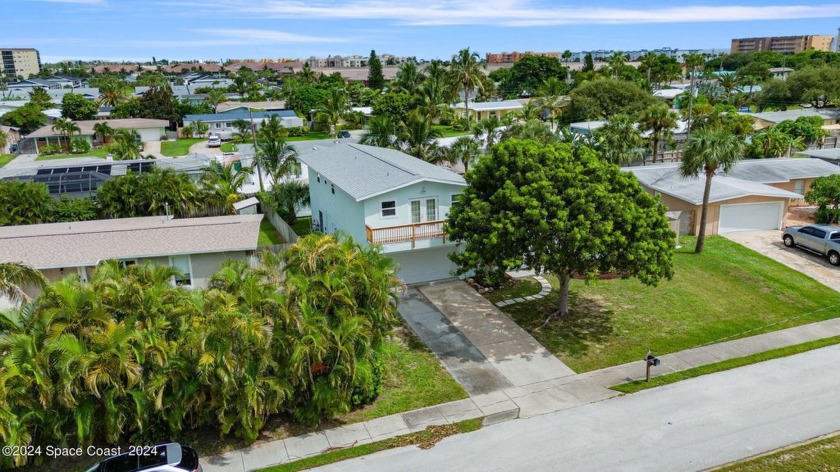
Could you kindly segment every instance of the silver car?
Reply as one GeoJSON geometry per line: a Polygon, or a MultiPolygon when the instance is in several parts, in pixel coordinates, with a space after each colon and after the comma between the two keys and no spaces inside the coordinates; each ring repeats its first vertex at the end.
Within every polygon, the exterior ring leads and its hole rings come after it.
{"type": "Polygon", "coordinates": [[[175,443],[169,443],[146,448],[140,448],[134,453],[126,453],[114,456],[96,464],[85,472],[135,472],[139,471],[148,472],[203,472],[197,453],[191,448],[175,443]]]}
{"type": "Polygon", "coordinates": [[[815,252],[828,258],[829,263],[836,266],[840,265],[840,227],[829,225],[811,225],[807,226],[795,226],[787,227],[784,232],[782,238],[786,247],[800,247],[815,252]]]}

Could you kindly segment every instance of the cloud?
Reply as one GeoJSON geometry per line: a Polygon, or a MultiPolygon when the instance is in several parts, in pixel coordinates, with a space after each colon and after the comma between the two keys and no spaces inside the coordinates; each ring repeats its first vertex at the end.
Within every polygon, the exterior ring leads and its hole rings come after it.
{"type": "Polygon", "coordinates": [[[209,0],[201,3],[187,1],[162,3],[169,5],[188,5],[205,7],[213,11],[224,10],[227,15],[267,18],[344,19],[370,19],[389,20],[406,25],[464,25],[527,26],[544,25],[682,23],[792,19],[836,17],[840,4],[812,5],[793,4],[789,5],[742,6],[714,5],[688,5],[668,7],[601,7],[596,4],[590,4],[584,7],[559,7],[528,0],[432,0],[421,2],[410,0],[352,0],[341,2],[318,0],[266,0],[248,5],[237,4],[233,6],[229,1],[209,0]]]}
{"type": "Polygon", "coordinates": [[[294,33],[270,30],[250,29],[216,28],[214,29],[205,29],[196,31],[215,36],[219,36],[235,40],[246,41],[250,43],[272,43],[276,42],[287,43],[323,43],[346,42],[346,39],[331,37],[302,35],[294,33]]]}

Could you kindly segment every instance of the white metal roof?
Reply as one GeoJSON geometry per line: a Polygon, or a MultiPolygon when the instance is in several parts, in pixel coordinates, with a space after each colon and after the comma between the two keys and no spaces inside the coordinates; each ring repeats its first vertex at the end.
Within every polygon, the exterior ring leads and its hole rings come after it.
{"type": "MultiPolygon", "coordinates": [[[[521,102],[514,100],[503,100],[505,101],[487,102],[469,102],[469,108],[473,110],[480,111],[516,110],[524,108],[521,102]]],[[[459,103],[454,105],[451,108],[460,109],[466,108],[464,102],[459,103]]]]}
{"type": "MultiPolygon", "coordinates": [[[[702,205],[705,183],[705,178],[699,174],[696,178],[687,179],[680,176],[678,165],[654,165],[652,166],[632,167],[623,169],[632,172],[643,185],[651,189],[695,205],[702,205]]],[[[761,196],[783,198],[803,198],[801,195],[757,182],[746,180],[725,175],[717,175],[713,178],[709,202],[716,202],[751,196],[761,196]]]]}
{"type": "Polygon", "coordinates": [[[825,120],[836,119],[840,119],[840,114],[837,109],[819,109],[810,108],[804,109],[755,113],[744,113],[742,114],[773,123],[777,123],[788,120],[795,120],[802,117],[818,116],[825,120]]]}
{"type": "Polygon", "coordinates": [[[742,160],[735,165],[728,175],[736,178],[768,184],[788,182],[795,179],[807,179],[836,174],[840,174],[840,167],[834,165],[819,159],[797,158],[772,158],[768,159],[758,159],[742,160]]]}
{"type": "Polygon", "coordinates": [[[466,186],[464,179],[454,172],[408,155],[400,151],[372,146],[348,143],[341,144],[299,153],[299,160],[351,196],[357,201],[362,201],[380,194],[422,181],[430,181],[462,186],[466,186]]]}

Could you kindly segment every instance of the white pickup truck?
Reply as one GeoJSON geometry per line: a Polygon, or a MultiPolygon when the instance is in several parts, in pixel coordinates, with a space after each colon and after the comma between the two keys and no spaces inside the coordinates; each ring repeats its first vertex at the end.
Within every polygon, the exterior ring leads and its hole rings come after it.
{"type": "Polygon", "coordinates": [[[811,225],[807,226],[793,226],[786,228],[783,234],[783,241],[786,247],[800,247],[815,252],[828,258],[829,263],[835,266],[840,265],[840,227],[829,225],[811,225]]]}

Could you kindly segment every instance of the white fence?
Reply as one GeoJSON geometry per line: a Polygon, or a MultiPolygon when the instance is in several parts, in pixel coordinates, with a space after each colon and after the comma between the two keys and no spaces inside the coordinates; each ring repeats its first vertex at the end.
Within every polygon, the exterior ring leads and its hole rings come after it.
{"type": "Polygon", "coordinates": [[[298,236],[290,226],[272,209],[263,203],[262,208],[263,213],[268,220],[283,238],[286,243],[293,244],[297,242],[298,236]]]}

